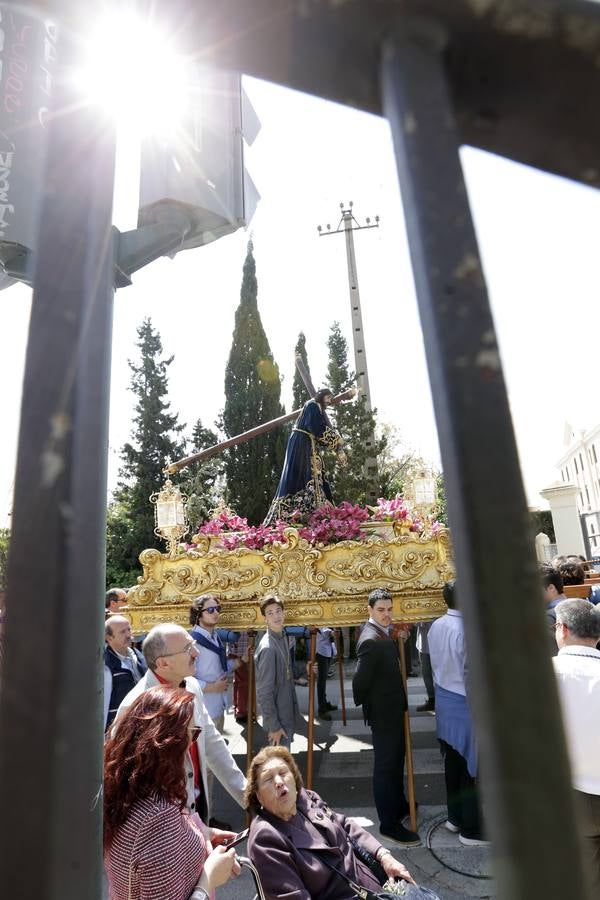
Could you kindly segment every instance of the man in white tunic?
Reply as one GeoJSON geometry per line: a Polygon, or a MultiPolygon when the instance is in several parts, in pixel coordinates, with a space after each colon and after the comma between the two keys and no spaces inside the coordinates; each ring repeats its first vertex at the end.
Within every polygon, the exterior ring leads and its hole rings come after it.
{"type": "Polygon", "coordinates": [[[584,848],[596,896],[600,896],[600,654],[597,645],[600,636],[600,609],[587,600],[573,599],[561,601],[555,608],[556,618],[556,640],[559,650],[553,661],[557,679],[564,724],[571,763],[573,782],[583,830],[584,848]]]}

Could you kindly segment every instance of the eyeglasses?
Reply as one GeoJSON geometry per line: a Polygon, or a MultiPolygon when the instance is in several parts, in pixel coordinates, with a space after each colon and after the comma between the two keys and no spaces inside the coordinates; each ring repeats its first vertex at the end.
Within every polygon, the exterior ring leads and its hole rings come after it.
{"type": "Polygon", "coordinates": [[[191,742],[195,742],[201,733],[202,731],[202,727],[198,726],[193,726],[190,729],[191,742]]]}
{"type": "Polygon", "coordinates": [[[220,604],[219,604],[211,606],[207,607],[206,607],[201,610],[201,612],[207,612],[211,614],[216,613],[214,612],[220,613],[222,608],[220,604]]]}
{"type": "Polygon", "coordinates": [[[190,657],[193,651],[199,647],[195,641],[191,641],[187,643],[186,647],[180,650],[170,653],[166,653],[160,654],[160,657],[168,657],[181,654],[186,652],[190,657]]]}

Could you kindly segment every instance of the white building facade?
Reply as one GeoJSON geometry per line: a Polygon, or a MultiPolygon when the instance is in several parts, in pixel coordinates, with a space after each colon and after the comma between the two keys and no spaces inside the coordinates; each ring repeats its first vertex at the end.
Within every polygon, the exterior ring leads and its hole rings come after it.
{"type": "Polygon", "coordinates": [[[575,485],[578,490],[576,499],[578,512],[583,517],[592,555],[600,557],[600,424],[586,430],[576,430],[567,425],[565,429],[565,444],[568,448],[557,464],[562,483],[575,485]]]}

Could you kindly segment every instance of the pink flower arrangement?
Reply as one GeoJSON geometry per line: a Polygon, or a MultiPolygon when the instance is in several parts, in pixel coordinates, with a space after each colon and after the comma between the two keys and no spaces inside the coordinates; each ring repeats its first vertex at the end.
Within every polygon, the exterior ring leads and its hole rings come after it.
{"type": "Polygon", "coordinates": [[[369,519],[369,512],[367,508],[344,501],[336,507],[327,502],[312,513],[306,526],[299,529],[299,534],[311,544],[321,544],[334,543],[345,540],[364,540],[364,535],[359,525],[369,519]]]}
{"type": "Polygon", "coordinates": [[[199,529],[199,533],[206,535],[219,535],[225,532],[237,532],[248,528],[248,523],[246,517],[239,517],[227,509],[223,509],[213,518],[204,523],[199,529]]]}
{"type": "Polygon", "coordinates": [[[402,496],[398,493],[394,498],[390,500],[383,498],[378,498],[376,507],[370,507],[373,511],[373,518],[376,520],[406,520],[410,518],[410,511],[402,496]]]}
{"type": "MultiPolygon", "coordinates": [[[[279,520],[272,525],[248,526],[247,519],[236,515],[228,508],[220,509],[213,518],[199,528],[199,534],[221,538],[218,546],[229,551],[242,546],[254,550],[260,550],[276,542],[285,543],[285,529],[291,526],[298,528],[299,535],[313,545],[331,544],[346,540],[364,540],[369,536],[360,526],[370,519],[380,521],[400,521],[407,531],[419,534],[428,531],[435,535],[443,529],[443,524],[426,516],[424,520],[412,518],[411,510],[398,493],[391,501],[381,497],[377,502],[377,506],[368,508],[345,501],[336,506],[330,503],[325,503],[310,515],[306,524],[303,513],[299,510],[294,511],[287,521],[279,520]]],[[[194,549],[194,544],[184,544],[185,550],[194,549]]]]}
{"type": "Polygon", "coordinates": [[[256,550],[261,550],[267,545],[277,542],[285,542],[285,529],[290,524],[278,519],[274,525],[270,526],[263,525],[247,527],[243,530],[235,534],[228,534],[222,536],[220,544],[225,549],[232,550],[242,546],[256,550]]]}

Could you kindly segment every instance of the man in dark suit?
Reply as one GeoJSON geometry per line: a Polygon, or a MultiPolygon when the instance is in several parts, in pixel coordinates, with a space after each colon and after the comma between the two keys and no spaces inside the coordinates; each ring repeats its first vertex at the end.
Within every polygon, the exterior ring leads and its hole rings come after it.
{"type": "Polygon", "coordinates": [[[362,631],[357,646],[358,665],[353,680],[353,692],[355,705],[362,705],[364,720],[371,727],[374,752],[373,788],[374,798],[380,822],[380,832],[385,836],[405,846],[420,844],[420,836],[402,825],[402,820],[408,814],[409,806],[404,790],[404,771],[405,749],[403,716],[407,706],[396,641],[389,633],[392,620],[392,596],[385,589],[375,589],[368,597],[370,617],[362,631]]]}

